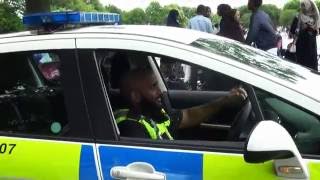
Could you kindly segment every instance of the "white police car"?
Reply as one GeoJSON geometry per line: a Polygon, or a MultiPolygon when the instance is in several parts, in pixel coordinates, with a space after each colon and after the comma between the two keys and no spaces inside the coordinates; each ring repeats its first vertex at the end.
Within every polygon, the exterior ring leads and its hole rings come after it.
{"type": "MultiPolygon", "coordinates": [[[[112,25],[80,28],[72,30],[54,31],[65,25],[68,18],[38,14],[46,26],[50,33],[40,33],[28,32],[0,35],[0,179],[160,179],[320,179],[320,98],[319,73],[288,62],[270,54],[236,42],[212,35],[185,29],[156,26],[116,26],[112,25]],[[174,141],[165,140],[161,141],[126,137],[122,137],[115,122],[113,111],[120,106],[118,87],[119,76],[128,69],[147,65],[152,68],[160,83],[159,86],[169,100],[165,105],[176,109],[180,109],[202,104],[227,94],[230,88],[241,85],[247,90],[249,99],[240,111],[233,113],[232,109],[212,119],[198,127],[181,131],[174,141]],[[55,26],[55,18],[59,19],[59,26],[55,26]]],[[[74,22],[84,21],[74,18],[74,22]]],[[[31,22],[40,21],[31,18],[31,22]]]]}

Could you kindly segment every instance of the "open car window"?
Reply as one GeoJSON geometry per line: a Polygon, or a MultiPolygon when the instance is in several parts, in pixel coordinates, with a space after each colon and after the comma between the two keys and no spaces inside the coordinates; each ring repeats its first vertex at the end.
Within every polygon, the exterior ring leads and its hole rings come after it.
{"type": "MultiPolygon", "coordinates": [[[[153,71],[159,71],[162,78],[160,81],[164,81],[169,92],[163,92],[163,99],[162,104],[164,108],[169,114],[173,121],[177,122],[181,116],[179,112],[183,109],[201,105],[228,95],[229,91],[233,86],[237,85],[239,81],[236,80],[224,75],[220,75],[221,78],[231,79],[231,83],[230,87],[221,87],[226,83],[219,82],[220,88],[206,89],[201,86],[196,85],[197,90],[193,91],[191,87],[184,80],[185,73],[184,66],[196,67],[197,71],[197,77],[201,82],[201,73],[204,71],[208,71],[208,73],[217,74],[216,72],[200,67],[185,63],[181,60],[163,56],[148,53],[131,51],[101,50],[96,50],[96,55],[97,59],[110,102],[117,127],[116,116],[118,110],[126,109],[130,106],[121,94],[119,90],[119,82],[123,74],[138,67],[153,69],[153,71]],[[150,63],[154,63],[158,67],[154,69],[152,68],[150,63]],[[165,102],[166,97],[169,102],[165,102]],[[170,85],[172,79],[173,81],[170,85]]],[[[256,121],[253,111],[249,111],[246,123],[243,128],[243,132],[238,132],[237,140],[229,138],[229,132],[232,126],[232,123],[240,107],[231,107],[225,109],[218,114],[217,114],[198,126],[181,130],[177,130],[175,133],[175,140],[184,140],[223,141],[244,141],[256,121]]],[[[120,136],[126,134],[120,129],[120,136]]],[[[215,82],[215,78],[211,79],[212,83],[215,82]]]]}

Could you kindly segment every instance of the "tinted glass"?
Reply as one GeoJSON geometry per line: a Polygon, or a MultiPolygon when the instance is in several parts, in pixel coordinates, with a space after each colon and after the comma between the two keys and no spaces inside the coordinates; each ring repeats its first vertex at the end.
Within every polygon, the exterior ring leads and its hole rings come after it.
{"type": "Polygon", "coordinates": [[[59,68],[61,59],[57,54],[45,52],[39,53],[18,53],[0,54],[0,130],[5,132],[31,134],[48,135],[63,135],[67,129],[67,114],[65,109],[63,89],[60,82],[60,72],[59,68]]]}

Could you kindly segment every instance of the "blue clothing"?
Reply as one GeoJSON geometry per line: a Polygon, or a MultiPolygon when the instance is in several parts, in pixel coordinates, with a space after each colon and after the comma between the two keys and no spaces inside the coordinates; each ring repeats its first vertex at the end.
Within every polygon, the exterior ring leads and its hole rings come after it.
{"type": "Polygon", "coordinates": [[[209,33],[213,33],[213,29],[212,24],[209,18],[207,18],[202,15],[197,15],[195,16],[189,20],[187,28],[196,30],[209,33]]]}
{"type": "Polygon", "coordinates": [[[272,24],[273,24],[269,16],[265,12],[261,10],[258,10],[252,14],[250,20],[249,31],[246,40],[247,45],[248,43],[250,46],[253,41],[259,49],[266,50],[276,47],[277,41],[277,36],[272,24]]]}

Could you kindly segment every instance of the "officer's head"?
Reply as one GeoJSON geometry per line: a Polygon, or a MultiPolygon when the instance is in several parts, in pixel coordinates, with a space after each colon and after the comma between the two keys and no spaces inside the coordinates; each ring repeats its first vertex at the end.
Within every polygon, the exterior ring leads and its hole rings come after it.
{"type": "Polygon", "coordinates": [[[145,68],[141,68],[133,70],[132,70],[125,74],[121,81],[120,87],[120,91],[121,93],[126,99],[130,104],[132,106],[136,108],[143,108],[147,107],[150,108],[155,107],[160,108],[161,106],[161,90],[159,89],[158,82],[155,75],[154,74],[151,69],[145,68]]]}
{"type": "Polygon", "coordinates": [[[262,0],[248,0],[248,9],[252,11],[253,11],[259,8],[262,4],[262,0]]]}

